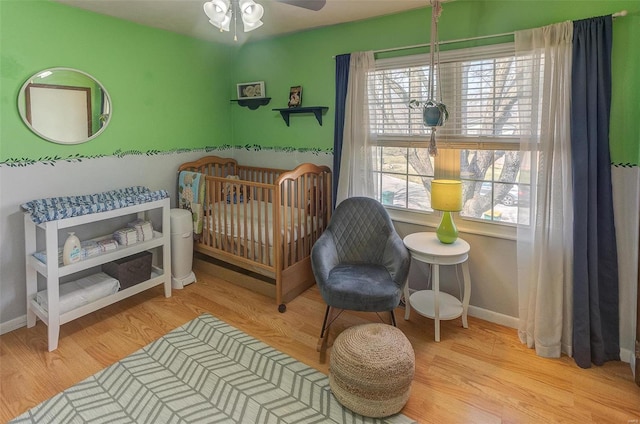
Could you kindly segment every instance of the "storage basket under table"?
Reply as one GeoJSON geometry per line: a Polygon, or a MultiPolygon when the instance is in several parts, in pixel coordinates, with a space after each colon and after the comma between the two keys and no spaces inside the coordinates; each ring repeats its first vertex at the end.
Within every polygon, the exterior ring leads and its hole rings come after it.
{"type": "Polygon", "coordinates": [[[152,255],[150,251],[145,251],[136,254],[103,264],[102,269],[105,273],[120,281],[120,291],[149,279],[152,271],[152,255]]]}

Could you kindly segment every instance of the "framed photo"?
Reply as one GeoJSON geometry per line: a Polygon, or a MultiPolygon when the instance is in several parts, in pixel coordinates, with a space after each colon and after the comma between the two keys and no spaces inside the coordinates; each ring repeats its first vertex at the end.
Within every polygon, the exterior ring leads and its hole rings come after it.
{"type": "Polygon", "coordinates": [[[265,89],[265,85],[264,81],[255,82],[241,83],[237,84],[237,99],[261,98],[266,97],[265,89]]]}
{"type": "Polygon", "coordinates": [[[290,88],[288,104],[288,107],[291,108],[300,107],[302,104],[302,87],[300,86],[295,86],[290,88]]]}

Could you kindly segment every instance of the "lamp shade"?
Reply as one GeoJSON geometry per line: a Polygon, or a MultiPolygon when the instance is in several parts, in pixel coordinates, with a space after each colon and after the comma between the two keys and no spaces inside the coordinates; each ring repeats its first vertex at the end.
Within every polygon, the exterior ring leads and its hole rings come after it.
{"type": "Polygon", "coordinates": [[[231,18],[230,13],[226,14],[221,22],[216,22],[212,20],[208,21],[214,26],[218,28],[222,31],[229,31],[230,24],[231,18]]]}
{"type": "Polygon", "coordinates": [[[210,20],[217,23],[221,23],[224,19],[229,9],[230,4],[228,0],[214,0],[204,3],[203,7],[206,15],[208,16],[210,20]]]}
{"type": "Polygon", "coordinates": [[[462,210],[462,185],[461,181],[455,180],[437,179],[432,181],[431,186],[431,205],[432,209],[436,210],[453,212],[462,210]]]}
{"type": "Polygon", "coordinates": [[[261,5],[256,3],[252,0],[239,0],[239,7],[242,15],[243,23],[253,24],[258,22],[262,17],[264,13],[264,9],[261,5]]]}
{"type": "Polygon", "coordinates": [[[212,0],[212,1],[204,3],[203,7],[206,15],[210,18],[209,22],[213,25],[225,31],[229,31],[229,25],[231,18],[231,12],[229,9],[230,5],[229,0],[212,0]]]}
{"type": "Polygon", "coordinates": [[[263,25],[263,22],[261,21],[260,20],[254,23],[251,23],[247,22],[243,19],[244,28],[244,32],[249,32],[253,30],[258,28],[263,25]]]}

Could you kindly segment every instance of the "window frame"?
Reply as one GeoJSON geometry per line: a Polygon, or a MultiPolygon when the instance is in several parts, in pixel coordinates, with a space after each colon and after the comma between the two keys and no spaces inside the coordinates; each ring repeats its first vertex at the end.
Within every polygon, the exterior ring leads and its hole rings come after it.
{"type": "MultiPolygon", "coordinates": [[[[439,155],[434,160],[434,178],[454,178],[464,180],[460,173],[460,150],[501,150],[520,151],[520,136],[516,134],[511,136],[472,136],[468,137],[449,135],[437,138],[439,155]]],[[[440,63],[447,64],[472,60],[495,59],[502,57],[515,57],[515,43],[510,42],[493,45],[452,50],[440,53],[440,63]]],[[[455,212],[456,224],[461,231],[495,237],[510,239],[516,239],[517,224],[511,222],[489,221],[471,217],[464,217],[455,212]]],[[[439,224],[441,213],[433,210],[418,210],[384,205],[394,221],[435,227],[439,224]]],[[[411,126],[409,126],[407,135],[392,134],[387,136],[376,131],[372,145],[384,147],[427,147],[429,136],[426,130],[423,134],[412,134],[411,126]]],[[[428,53],[389,58],[377,59],[374,72],[385,70],[429,65],[428,53]]],[[[459,84],[460,80],[456,78],[452,83],[459,84]]],[[[450,110],[451,115],[455,114],[457,110],[450,110]]],[[[382,168],[376,170],[383,174],[382,168]]],[[[496,179],[492,183],[500,183],[496,179]]]]}

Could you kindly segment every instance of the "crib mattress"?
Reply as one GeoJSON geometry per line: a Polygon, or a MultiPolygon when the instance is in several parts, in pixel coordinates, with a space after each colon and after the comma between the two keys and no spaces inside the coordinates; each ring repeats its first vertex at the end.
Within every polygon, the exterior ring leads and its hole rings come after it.
{"type": "MultiPolygon", "coordinates": [[[[251,200],[245,203],[234,203],[218,202],[213,204],[212,213],[208,219],[210,233],[230,237],[245,239],[245,232],[247,240],[256,243],[268,244],[268,246],[273,246],[273,227],[275,223],[273,213],[273,205],[269,202],[251,200]],[[245,216],[247,224],[244,226],[245,216]]],[[[314,219],[305,213],[299,214],[300,209],[287,207],[281,214],[281,232],[285,240],[297,241],[299,228],[308,232],[313,231],[314,219]],[[300,218],[307,220],[305,229],[304,222],[300,225],[300,218]],[[284,229],[285,215],[287,225],[284,229]]]]}

